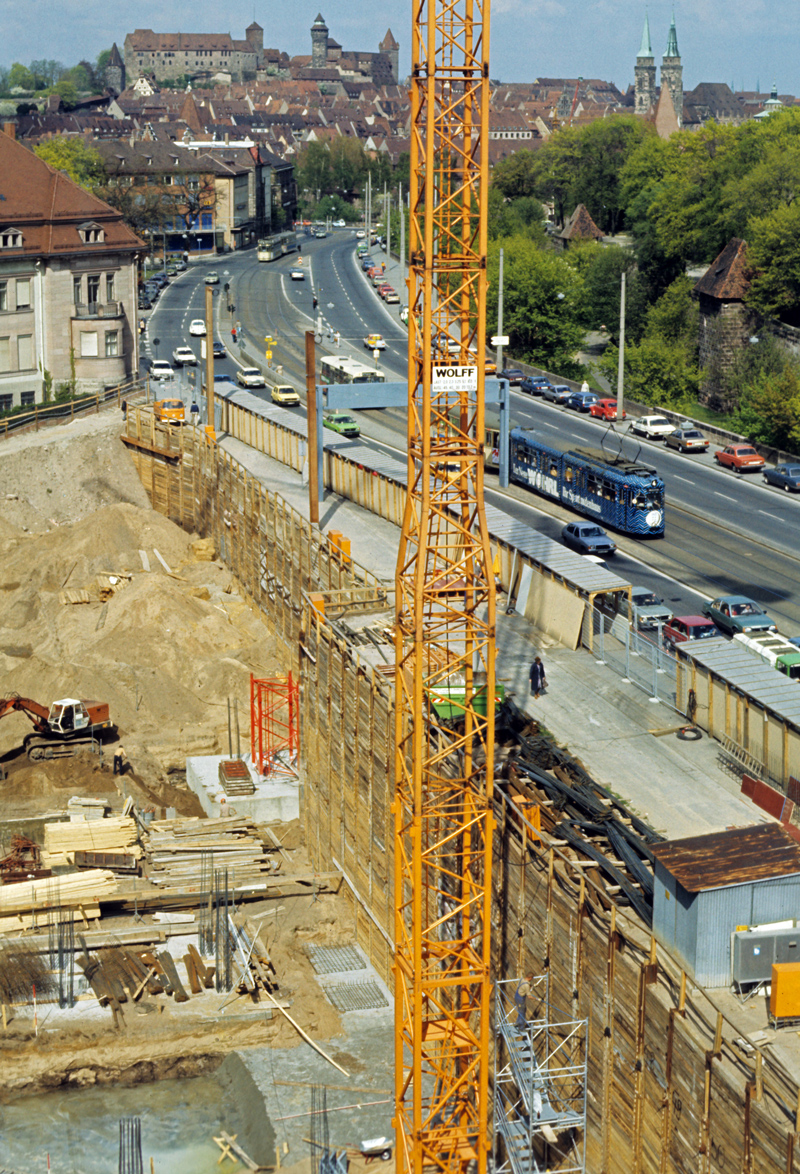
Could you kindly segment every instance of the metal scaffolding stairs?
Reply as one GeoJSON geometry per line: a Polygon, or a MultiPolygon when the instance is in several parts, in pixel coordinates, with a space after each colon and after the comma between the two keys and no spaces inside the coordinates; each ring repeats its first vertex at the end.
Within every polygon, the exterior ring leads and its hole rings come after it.
{"type": "Polygon", "coordinates": [[[526,1016],[525,1026],[520,1025],[521,1014],[513,999],[519,979],[497,984],[495,1006],[495,1056],[494,1111],[496,1174],[544,1174],[556,1166],[561,1174],[585,1174],[586,1074],[586,1020],[551,1020],[547,978],[543,976],[532,981],[534,1016],[526,1016]]]}

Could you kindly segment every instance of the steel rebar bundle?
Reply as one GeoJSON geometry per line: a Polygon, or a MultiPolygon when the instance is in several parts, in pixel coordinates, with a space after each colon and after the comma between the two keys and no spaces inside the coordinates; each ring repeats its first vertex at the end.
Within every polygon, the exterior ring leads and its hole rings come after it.
{"type": "Polygon", "coordinates": [[[118,1170],[120,1174],[143,1174],[143,1167],[141,1145],[141,1119],[137,1117],[120,1118],[119,1155],[118,1170]]]}

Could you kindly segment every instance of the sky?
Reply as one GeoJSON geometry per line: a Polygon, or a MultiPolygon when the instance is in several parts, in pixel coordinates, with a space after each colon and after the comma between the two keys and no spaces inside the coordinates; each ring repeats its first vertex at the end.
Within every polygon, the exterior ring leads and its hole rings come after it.
{"type": "MultiPolygon", "coordinates": [[[[255,18],[265,29],[265,45],[293,54],[310,54],[310,27],[320,8],[332,35],[346,49],[375,50],[389,26],[399,43],[401,74],[409,72],[411,5],[407,0],[384,0],[379,4],[358,0],[313,0],[313,7],[296,0],[290,3],[265,5],[262,0],[230,0],[224,9],[211,0],[195,0],[190,6],[173,0],[106,0],[101,5],[79,0],[0,0],[0,64],[44,58],[70,65],[85,57],[91,60],[115,41],[122,47],[126,33],[137,27],[158,31],[225,32],[242,39],[245,27],[255,18]]],[[[631,83],[644,22],[645,4],[639,0],[598,0],[580,5],[573,0],[494,0],[491,16],[490,77],[507,81],[530,81],[537,77],[585,77],[614,82],[622,91],[631,83]]],[[[684,68],[684,89],[690,89],[700,82],[725,82],[735,89],[768,91],[775,81],[779,93],[800,94],[800,55],[798,51],[797,0],[718,0],[676,0],[674,7],[679,48],[684,68]]],[[[653,49],[657,65],[665,51],[673,6],[666,0],[651,0],[648,6],[653,49]]]]}

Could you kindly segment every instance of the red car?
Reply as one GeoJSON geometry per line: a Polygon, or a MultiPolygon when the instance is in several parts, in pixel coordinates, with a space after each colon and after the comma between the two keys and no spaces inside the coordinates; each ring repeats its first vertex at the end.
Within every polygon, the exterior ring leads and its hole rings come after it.
{"type": "Polygon", "coordinates": [[[706,616],[698,615],[689,615],[685,616],[674,616],[664,626],[662,632],[664,645],[669,651],[674,651],[676,644],[721,636],[721,632],[706,616]]]}
{"type": "MultiPolygon", "coordinates": [[[[607,420],[616,419],[617,415],[617,403],[616,399],[605,398],[599,400],[590,406],[589,411],[590,416],[607,420]]],[[[626,414],[623,408],[622,418],[626,419],[626,414]]]]}
{"type": "Polygon", "coordinates": [[[760,456],[753,446],[745,443],[728,445],[722,450],[717,450],[714,454],[714,458],[720,466],[732,468],[736,473],[741,473],[761,470],[765,464],[764,458],[760,456]]]}

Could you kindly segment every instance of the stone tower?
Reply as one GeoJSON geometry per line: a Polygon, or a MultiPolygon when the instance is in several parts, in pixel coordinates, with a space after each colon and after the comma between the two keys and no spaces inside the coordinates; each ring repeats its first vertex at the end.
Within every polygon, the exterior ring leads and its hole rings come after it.
{"type": "Polygon", "coordinates": [[[679,127],[682,124],[683,100],[682,66],[677,44],[677,39],[674,15],[669,32],[667,49],[662,58],[661,71],[661,85],[669,88],[679,127]]]}
{"type": "Polygon", "coordinates": [[[641,45],[637,56],[635,68],[635,115],[646,115],[656,102],[656,68],[651,43],[648,14],[646,14],[642,37],[641,45]]]}
{"type": "Polygon", "coordinates": [[[258,55],[260,66],[263,56],[263,28],[254,20],[247,28],[245,32],[246,39],[258,55]]]}
{"type": "Polygon", "coordinates": [[[399,46],[389,28],[379,47],[379,52],[387,56],[391,64],[393,80],[396,84],[399,79],[399,46]]]}
{"type": "Polygon", "coordinates": [[[116,44],[114,42],[104,73],[105,88],[119,95],[125,88],[126,73],[124,62],[116,44]]]}
{"type": "Polygon", "coordinates": [[[329,31],[322,16],[319,13],[311,28],[312,52],[311,68],[325,68],[327,64],[327,46],[329,31]]]}

